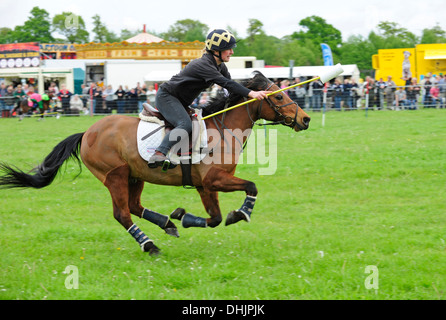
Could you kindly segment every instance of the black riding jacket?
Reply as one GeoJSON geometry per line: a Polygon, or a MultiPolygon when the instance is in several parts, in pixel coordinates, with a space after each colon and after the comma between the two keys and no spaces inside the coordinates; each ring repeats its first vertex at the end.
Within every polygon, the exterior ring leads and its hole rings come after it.
{"type": "Polygon", "coordinates": [[[246,98],[251,90],[232,80],[225,63],[218,65],[214,58],[214,56],[209,53],[205,53],[202,57],[191,61],[181,72],[174,76],[167,82],[161,85],[161,87],[172,95],[179,99],[182,104],[186,107],[192,104],[195,98],[204,90],[215,84],[217,84],[231,92],[242,96],[246,98]]]}

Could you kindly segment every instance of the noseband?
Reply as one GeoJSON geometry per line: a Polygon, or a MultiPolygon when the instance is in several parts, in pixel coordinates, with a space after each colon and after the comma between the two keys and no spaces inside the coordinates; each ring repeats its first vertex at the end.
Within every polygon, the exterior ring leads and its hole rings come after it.
{"type": "MultiPolygon", "coordinates": [[[[278,105],[273,102],[269,95],[263,100],[261,101],[258,112],[258,116],[260,116],[264,100],[266,100],[271,109],[275,112],[276,116],[276,121],[270,123],[262,124],[260,125],[275,125],[282,124],[290,127],[293,129],[296,125],[299,129],[304,130],[305,128],[300,125],[297,121],[298,109],[299,107],[296,102],[292,101],[289,103],[282,105],[278,105]],[[291,105],[296,104],[296,110],[294,118],[290,116],[286,116],[280,112],[280,109],[287,106],[291,105]]],[[[270,83],[268,87],[264,91],[268,91],[275,83],[270,83]]]]}

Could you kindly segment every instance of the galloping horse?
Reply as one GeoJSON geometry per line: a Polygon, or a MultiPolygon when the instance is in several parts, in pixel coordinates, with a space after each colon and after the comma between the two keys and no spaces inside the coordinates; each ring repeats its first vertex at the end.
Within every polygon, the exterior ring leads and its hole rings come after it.
{"type": "MultiPolygon", "coordinates": [[[[112,198],[114,218],[135,238],[143,251],[152,254],[159,254],[159,249],[132,221],[131,214],[156,224],[169,235],[178,236],[177,228],[168,216],[143,208],[140,200],[145,181],[153,184],[182,186],[182,173],[180,165],[163,173],[161,168],[151,169],[147,167],[147,162],[140,157],[137,146],[137,127],[140,120],[136,117],[112,115],[98,121],[85,132],[72,135],[59,143],[41,164],[28,173],[4,164],[0,165],[3,174],[0,178],[0,184],[3,188],[24,187],[41,188],[51,184],[61,166],[67,159],[72,158],[80,164],[79,154],[85,166],[108,188],[112,198]]],[[[258,100],[209,119],[205,119],[206,127],[222,134],[217,141],[209,141],[209,145],[213,145],[212,152],[206,156],[220,161],[206,161],[205,157],[200,163],[192,165],[191,174],[193,183],[201,197],[205,209],[210,217],[206,219],[192,215],[181,208],[176,209],[169,217],[181,220],[183,227],[216,227],[221,223],[222,219],[218,198],[218,192],[246,191],[246,200],[239,210],[232,211],[227,215],[226,226],[244,219],[249,222],[258,191],[254,182],[238,178],[234,176],[239,154],[247,137],[243,136],[238,143],[229,143],[234,137],[235,128],[243,131],[251,129],[257,119],[264,119],[287,126],[296,132],[308,129],[310,117],[284,93],[276,93],[263,100],[258,100]]],[[[253,90],[280,90],[258,71],[254,77],[243,83],[246,87],[253,90]]],[[[243,101],[242,97],[231,96],[211,102],[210,108],[234,105],[238,102],[243,101]]]]}
{"type": "MultiPolygon", "coordinates": [[[[24,99],[20,101],[19,102],[17,106],[16,106],[12,112],[13,113],[17,110],[19,115],[19,120],[22,121],[23,119],[25,114],[27,114],[29,110],[33,108],[32,104],[31,107],[28,99],[24,99]]],[[[51,91],[50,93],[44,93],[47,95],[48,99],[42,99],[42,108],[38,107],[36,108],[39,110],[40,114],[40,120],[44,118],[44,112],[49,109],[50,102],[54,95],[51,91]]]]}

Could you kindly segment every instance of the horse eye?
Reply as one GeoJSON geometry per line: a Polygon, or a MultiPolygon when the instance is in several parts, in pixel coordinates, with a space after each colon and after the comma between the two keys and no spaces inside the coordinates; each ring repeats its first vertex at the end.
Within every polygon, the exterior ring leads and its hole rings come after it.
{"type": "Polygon", "coordinates": [[[283,99],[282,95],[279,95],[275,97],[276,99],[280,101],[281,100],[283,99]]]}

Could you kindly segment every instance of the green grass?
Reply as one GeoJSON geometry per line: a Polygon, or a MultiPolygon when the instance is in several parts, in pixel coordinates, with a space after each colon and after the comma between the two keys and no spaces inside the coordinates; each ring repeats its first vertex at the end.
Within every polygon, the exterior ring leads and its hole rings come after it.
{"type": "MultiPolygon", "coordinates": [[[[162,249],[162,255],[153,258],[142,252],[137,244],[113,218],[111,199],[107,189],[84,167],[81,175],[75,179],[78,171],[73,161],[68,163],[65,174],[43,190],[0,190],[0,299],[445,299],[446,295],[446,201],[445,183],[446,179],[446,110],[421,110],[398,112],[383,111],[369,112],[367,119],[362,112],[327,112],[325,128],[321,126],[321,113],[312,113],[312,124],[307,132],[295,133],[284,127],[278,128],[278,166],[276,174],[260,176],[256,165],[239,165],[236,175],[256,182],[259,192],[251,223],[242,222],[226,227],[222,224],[214,229],[184,229],[177,223],[181,237],[177,239],[168,236],[156,226],[142,220],[133,220],[162,249]],[[65,288],[65,268],[72,265],[79,269],[79,290],[65,288]],[[367,289],[365,267],[375,265],[379,271],[379,290],[367,289]]],[[[74,133],[84,131],[100,118],[49,118],[42,123],[30,118],[20,123],[14,119],[0,119],[0,160],[28,169],[42,160],[60,140],[74,133]]],[[[197,191],[146,184],[142,199],[144,206],[165,214],[180,206],[197,215],[206,217],[197,191]]],[[[220,193],[220,204],[224,215],[243,204],[244,193],[220,193]]]]}

